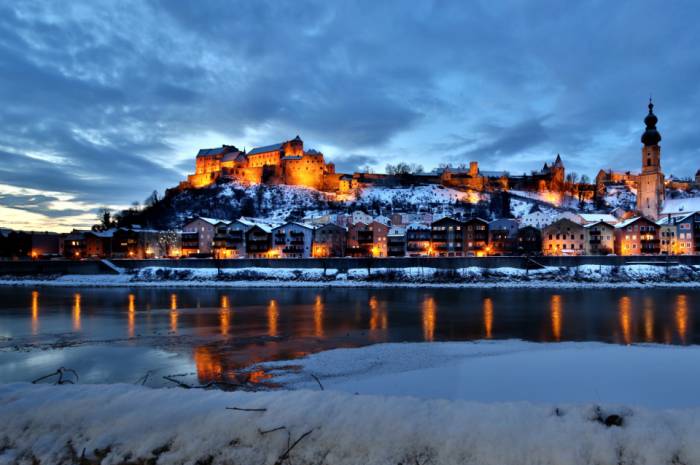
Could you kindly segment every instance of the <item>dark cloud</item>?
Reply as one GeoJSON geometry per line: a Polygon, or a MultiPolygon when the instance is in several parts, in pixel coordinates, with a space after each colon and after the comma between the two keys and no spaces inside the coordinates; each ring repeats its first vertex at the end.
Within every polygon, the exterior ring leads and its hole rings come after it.
{"type": "Polygon", "coordinates": [[[336,149],[327,155],[345,172],[371,162],[378,167],[399,161],[420,163],[429,169],[441,162],[476,158],[485,165],[538,167],[559,151],[570,169],[593,174],[601,166],[634,169],[639,165],[639,140],[649,92],[654,94],[664,141],[664,170],[677,175],[691,175],[697,168],[699,137],[695,128],[700,106],[698,6],[694,2],[573,3],[502,1],[450,2],[428,1],[409,5],[399,1],[326,2],[321,0],[238,2],[219,0],[186,2],[134,1],[119,2],[5,2],[0,8],[0,183],[73,194],[79,202],[123,204],[176,184],[191,166],[177,140],[197,140],[212,132],[233,140],[202,141],[202,146],[231,143],[242,146],[284,140],[298,134],[312,144],[336,149]]]}

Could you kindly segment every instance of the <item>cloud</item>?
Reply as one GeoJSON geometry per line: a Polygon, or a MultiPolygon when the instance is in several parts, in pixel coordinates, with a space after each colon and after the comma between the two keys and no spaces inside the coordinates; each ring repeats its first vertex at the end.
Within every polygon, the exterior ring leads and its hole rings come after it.
{"type": "MultiPolygon", "coordinates": [[[[202,147],[229,143],[246,148],[287,139],[297,134],[316,145],[336,149],[325,154],[344,172],[370,162],[378,166],[399,161],[422,163],[428,170],[442,161],[464,162],[476,157],[484,166],[518,171],[537,168],[560,152],[569,168],[592,174],[603,165],[635,170],[639,163],[639,141],[648,93],[654,93],[663,137],[663,164],[665,172],[688,176],[697,169],[698,141],[695,128],[700,106],[700,57],[697,53],[699,7],[692,2],[580,3],[574,5],[548,0],[534,4],[516,1],[457,3],[429,1],[407,7],[403,2],[245,1],[206,0],[198,3],[126,0],[122,2],[8,2],[0,6],[0,183],[66,193],[87,204],[125,204],[176,184],[191,167],[195,153],[185,153],[177,140],[199,141],[202,147]],[[226,140],[212,140],[208,134],[222,135],[226,140]]],[[[18,199],[2,198],[0,204],[9,205],[18,199]]]]}

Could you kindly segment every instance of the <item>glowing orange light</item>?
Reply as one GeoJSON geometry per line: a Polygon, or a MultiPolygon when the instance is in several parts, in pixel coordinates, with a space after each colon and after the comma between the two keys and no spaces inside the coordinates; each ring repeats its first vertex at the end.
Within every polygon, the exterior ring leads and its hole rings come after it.
{"type": "Polygon", "coordinates": [[[320,295],[317,295],[315,300],[314,307],[314,335],[317,337],[323,337],[324,335],[323,325],[324,305],[320,295]]]}
{"type": "Polygon", "coordinates": [[[128,294],[128,331],[129,337],[133,337],[135,332],[135,294],[128,294]]]}
{"type": "Polygon", "coordinates": [[[278,320],[279,314],[278,307],[277,303],[275,299],[271,299],[269,303],[267,311],[268,319],[268,334],[272,337],[276,337],[278,333],[278,320]]]}
{"type": "Polygon", "coordinates": [[[436,317],[436,306],[434,298],[431,296],[426,296],[423,301],[422,308],[422,317],[424,340],[430,342],[434,340],[436,317]]]}
{"type": "Polygon", "coordinates": [[[73,327],[73,331],[81,331],[81,295],[78,293],[74,293],[74,301],[72,313],[73,327]]]}
{"type": "Polygon", "coordinates": [[[632,309],[631,300],[629,296],[624,296],[620,298],[619,305],[619,317],[623,338],[624,343],[628,345],[632,343],[632,333],[631,329],[632,317],[632,309]]]}
{"type": "Polygon", "coordinates": [[[686,337],[688,322],[688,311],[687,296],[683,294],[677,296],[676,303],[675,317],[677,330],[682,343],[685,344],[686,342],[686,337]]]}
{"type": "Polygon", "coordinates": [[[553,336],[556,341],[560,341],[561,337],[561,332],[563,313],[562,300],[560,295],[552,295],[550,301],[550,311],[552,331],[553,336]]]}
{"type": "Polygon", "coordinates": [[[193,356],[199,381],[204,382],[221,379],[223,372],[223,368],[219,359],[206,347],[196,347],[193,356]]]}
{"type": "Polygon", "coordinates": [[[230,322],[230,308],[229,299],[227,295],[221,296],[220,313],[220,331],[223,336],[227,336],[229,332],[230,322]]]}
{"type": "Polygon", "coordinates": [[[377,246],[373,246],[371,250],[372,254],[372,256],[377,257],[380,255],[381,251],[379,247],[377,246]]]}
{"type": "Polygon", "coordinates": [[[488,340],[492,337],[493,315],[493,304],[492,299],[487,297],[483,302],[483,315],[484,321],[485,336],[488,340]]]}
{"type": "Polygon", "coordinates": [[[176,332],[178,328],[178,310],[177,295],[175,294],[171,294],[170,299],[170,327],[171,331],[176,332]]]}
{"type": "Polygon", "coordinates": [[[34,251],[31,252],[31,257],[35,259],[38,257],[38,252],[34,251]]]}
{"type": "Polygon", "coordinates": [[[32,334],[38,334],[39,324],[39,292],[35,290],[31,295],[32,299],[31,304],[31,308],[32,334]]]}

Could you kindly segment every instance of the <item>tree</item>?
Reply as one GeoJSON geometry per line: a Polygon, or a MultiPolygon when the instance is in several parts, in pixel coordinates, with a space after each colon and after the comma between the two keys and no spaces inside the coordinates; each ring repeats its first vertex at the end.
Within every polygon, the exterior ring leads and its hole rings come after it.
{"type": "Polygon", "coordinates": [[[93,226],[93,230],[100,231],[104,231],[116,226],[116,221],[112,217],[111,210],[106,207],[101,207],[98,216],[99,224],[93,226]]]}
{"type": "Polygon", "coordinates": [[[154,190],[144,201],[144,206],[147,207],[152,207],[158,204],[160,200],[158,194],[157,190],[154,190]]]}

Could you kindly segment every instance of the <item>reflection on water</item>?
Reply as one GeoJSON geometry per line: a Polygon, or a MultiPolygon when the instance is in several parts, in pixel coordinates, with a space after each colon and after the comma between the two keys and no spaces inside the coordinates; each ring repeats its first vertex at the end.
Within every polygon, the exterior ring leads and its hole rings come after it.
{"type": "Polygon", "coordinates": [[[81,293],[75,293],[74,295],[72,316],[73,324],[73,330],[77,332],[81,330],[81,293]]]}
{"type": "Polygon", "coordinates": [[[38,334],[39,328],[39,291],[32,291],[31,298],[31,324],[32,334],[34,335],[38,334]]]}
{"type": "Polygon", "coordinates": [[[170,297],[170,330],[173,332],[177,332],[178,326],[178,309],[177,294],[171,294],[170,297]]]}
{"type": "Polygon", "coordinates": [[[135,295],[131,293],[128,297],[128,333],[129,337],[134,337],[135,329],[135,295]]]}
{"type": "Polygon", "coordinates": [[[230,307],[229,300],[228,296],[224,295],[221,297],[220,310],[220,331],[222,336],[228,336],[229,332],[230,320],[230,307]]]}
{"type": "MultiPolygon", "coordinates": [[[[700,332],[694,330],[693,312],[700,308],[700,290],[561,290],[387,289],[260,289],[253,290],[181,289],[177,291],[156,289],[81,289],[79,293],[69,289],[46,288],[23,290],[0,288],[0,326],[6,339],[0,341],[0,347],[73,342],[86,346],[97,343],[116,344],[121,340],[132,346],[158,347],[184,354],[191,359],[201,380],[241,376],[241,369],[255,362],[292,358],[327,349],[360,346],[379,342],[434,341],[514,338],[535,341],[600,341],[624,344],[646,343],[693,344],[700,342],[700,332]],[[82,321],[83,311],[90,319],[82,321]]],[[[263,381],[265,373],[245,375],[263,381]]],[[[107,360],[106,365],[120,362],[107,360]]]]}
{"type": "Polygon", "coordinates": [[[321,296],[317,295],[315,299],[314,308],[314,335],[317,337],[323,337],[324,333],[323,326],[324,305],[321,296]]]}
{"type": "Polygon", "coordinates": [[[677,296],[675,313],[676,325],[679,337],[683,344],[687,343],[686,342],[686,336],[688,320],[688,311],[687,296],[683,294],[677,296]]]}
{"type": "Polygon", "coordinates": [[[436,308],[435,299],[431,296],[425,296],[423,300],[422,312],[423,326],[423,337],[424,341],[431,342],[434,340],[436,312],[436,308]]]}
{"type": "Polygon", "coordinates": [[[550,310],[551,320],[552,334],[555,341],[561,341],[562,310],[562,299],[561,295],[556,294],[551,296],[550,301],[550,310]]]}
{"type": "Polygon", "coordinates": [[[492,339],[493,317],[493,303],[492,298],[488,297],[483,300],[483,308],[484,330],[486,339],[492,339]]]}
{"type": "Polygon", "coordinates": [[[620,297],[619,306],[619,316],[620,326],[622,333],[622,337],[624,344],[628,345],[632,343],[632,306],[630,297],[626,296],[620,297]]]}
{"type": "Polygon", "coordinates": [[[268,335],[271,337],[277,337],[278,333],[278,321],[279,313],[276,300],[271,298],[268,305],[267,313],[268,317],[268,335]]]}
{"type": "Polygon", "coordinates": [[[644,341],[649,343],[654,341],[654,311],[653,300],[649,297],[644,297],[644,309],[643,313],[644,317],[644,341]]]}

